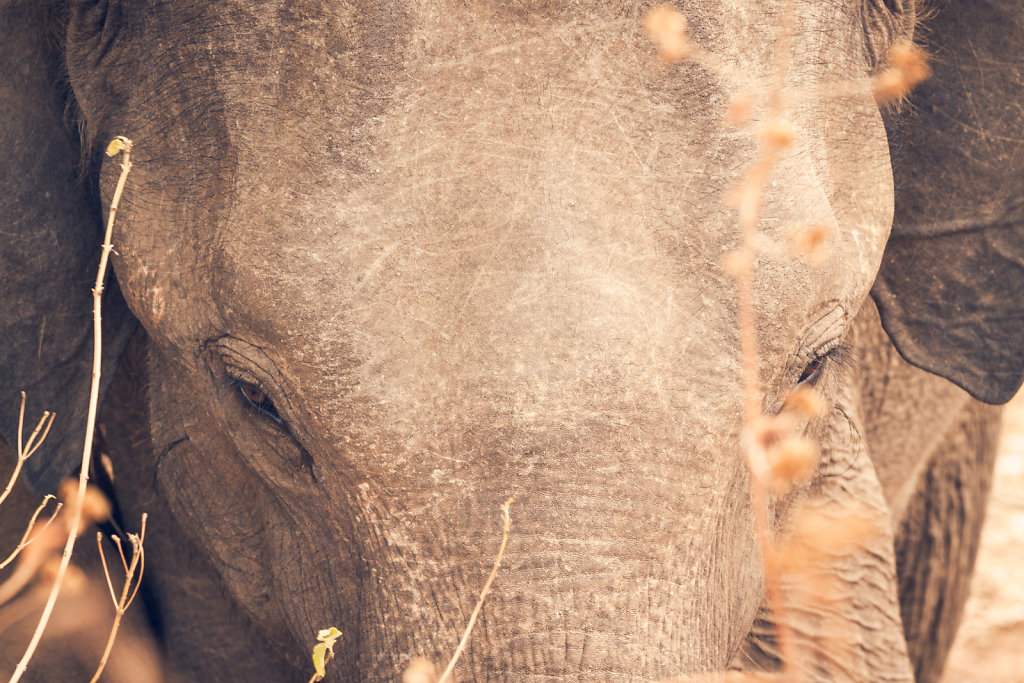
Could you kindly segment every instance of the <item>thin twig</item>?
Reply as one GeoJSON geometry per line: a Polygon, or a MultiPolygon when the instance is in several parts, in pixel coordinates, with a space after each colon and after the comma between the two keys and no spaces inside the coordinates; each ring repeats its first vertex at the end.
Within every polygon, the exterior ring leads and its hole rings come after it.
{"type": "Polygon", "coordinates": [[[12,491],[25,461],[36,451],[45,439],[53,422],[53,414],[48,411],[44,412],[32,433],[27,444],[23,444],[23,437],[24,417],[26,401],[26,393],[22,390],[19,414],[17,439],[18,451],[18,456],[15,468],[3,492],[0,496],[0,506],[5,501],[12,491]],[[33,444],[44,424],[46,428],[34,449],[33,444]]]}
{"type": "Polygon", "coordinates": [[[40,641],[51,615],[64,580],[77,537],[77,531],[80,523],[90,464],[96,416],[98,405],[102,350],[101,302],[107,265],[112,248],[111,239],[115,216],[131,165],[130,158],[132,142],[126,138],[119,137],[120,147],[108,147],[108,153],[123,151],[120,175],[111,201],[98,270],[93,290],[93,331],[94,341],[91,390],[77,494],[69,522],[69,533],[57,572],[45,606],[30,643],[8,683],[16,683],[20,680],[40,641]]]}
{"type": "Polygon", "coordinates": [[[510,507],[515,498],[510,498],[501,506],[504,522],[502,540],[492,569],[485,583],[465,631],[451,660],[439,679],[437,683],[444,683],[452,673],[456,664],[467,644],[472,631],[487,594],[500,566],[502,557],[508,540],[510,529],[510,507]]]}
{"type": "MultiPolygon", "coordinates": [[[[32,543],[38,536],[29,537],[36,522],[39,515],[46,506],[50,500],[54,499],[53,494],[47,494],[32,515],[24,533],[16,548],[12,552],[3,562],[0,562],[0,569],[3,569],[13,561],[23,549],[32,543]]],[[[62,504],[58,502],[53,512],[40,531],[40,533],[48,527],[62,508],[62,504]]]]}
{"type": "Polygon", "coordinates": [[[26,450],[22,459],[26,460],[34,454],[41,446],[49,432],[52,425],[55,414],[48,411],[44,411],[43,415],[30,436],[28,441],[25,446],[26,450]],[[44,423],[45,421],[45,428],[38,441],[34,441],[44,423]]]}
{"type": "Polygon", "coordinates": [[[24,452],[23,441],[23,433],[24,417],[26,402],[26,394],[25,390],[20,392],[21,397],[19,415],[17,440],[19,459],[22,452],[24,452]]]}
{"type": "MultiPolygon", "coordinates": [[[[97,532],[96,536],[97,546],[110,596],[115,609],[117,609],[118,603],[113,587],[111,578],[109,572],[108,566],[105,559],[105,554],[102,547],[102,532],[97,532]]],[[[116,536],[112,539],[119,544],[119,540],[116,536]]]]}
{"type": "Polygon", "coordinates": [[[124,554],[123,549],[120,538],[118,536],[114,536],[113,539],[115,542],[122,564],[124,571],[128,571],[128,562],[124,554]]]}
{"type": "MultiPolygon", "coordinates": [[[[769,174],[776,160],[780,146],[762,138],[759,157],[751,167],[745,180],[739,208],[739,221],[742,237],[741,257],[737,263],[737,318],[742,358],[747,460],[750,483],[750,498],[755,534],[764,567],[767,602],[771,611],[784,672],[789,681],[798,681],[800,676],[791,629],[786,617],[776,550],[768,517],[769,498],[766,481],[769,468],[765,449],[755,431],[762,422],[762,397],[760,383],[760,362],[756,337],[755,292],[754,268],[757,252],[760,211],[769,174]]],[[[776,81],[769,95],[770,123],[783,121],[785,79],[789,64],[795,15],[792,0],[785,5],[778,33],[775,59],[776,81]]]]}
{"type": "Polygon", "coordinates": [[[144,540],[146,523],[148,516],[145,512],[142,516],[141,531],[139,537],[139,551],[138,578],[133,591],[126,604],[125,609],[133,603],[140,587],[145,567],[145,552],[142,544],[144,540]]]}
{"type": "MultiPolygon", "coordinates": [[[[132,559],[125,567],[125,580],[119,601],[115,601],[115,616],[103,654],[90,683],[97,683],[107,663],[120,626],[121,619],[134,600],[142,580],[144,568],[144,540],[146,528],[147,514],[143,513],[141,520],[141,527],[139,535],[129,534],[128,538],[132,546],[132,559]],[[129,591],[132,587],[134,577],[135,584],[130,596],[129,591]],[[136,569],[140,570],[136,577],[136,569]]],[[[103,564],[108,586],[113,600],[114,594],[113,585],[104,559],[103,564]]],[[[97,543],[100,549],[101,558],[105,557],[99,540],[101,535],[97,533],[97,543]]],[[[116,543],[120,554],[124,557],[119,538],[116,543]]]]}

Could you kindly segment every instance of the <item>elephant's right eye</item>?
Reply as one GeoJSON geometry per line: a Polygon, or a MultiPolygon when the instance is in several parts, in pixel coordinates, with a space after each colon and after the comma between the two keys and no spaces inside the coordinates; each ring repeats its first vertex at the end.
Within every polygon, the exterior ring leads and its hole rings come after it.
{"type": "Polygon", "coordinates": [[[238,392],[249,406],[279,423],[283,422],[276,408],[265,391],[259,384],[237,380],[235,382],[238,392]]]}

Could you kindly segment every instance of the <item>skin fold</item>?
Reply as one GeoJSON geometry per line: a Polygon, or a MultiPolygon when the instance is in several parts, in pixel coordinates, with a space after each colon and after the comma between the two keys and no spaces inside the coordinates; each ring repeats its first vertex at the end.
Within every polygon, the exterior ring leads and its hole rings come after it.
{"type": "MultiPolygon", "coordinates": [[[[755,158],[763,104],[742,127],[722,123],[731,97],[766,91],[779,63],[775,38],[784,3],[684,2],[693,39],[721,66],[661,64],[641,27],[649,3],[525,1],[132,3],[112,1],[40,8],[26,1],[0,4],[23,46],[3,55],[33,116],[8,117],[20,137],[57,129],[40,155],[64,164],[44,179],[67,207],[16,194],[0,208],[19,226],[68,224],[57,250],[83,271],[120,168],[99,153],[114,134],[134,140],[133,168],[115,225],[103,426],[121,520],[149,513],[144,611],[174,681],[272,681],[308,679],[315,633],[330,625],[342,630],[326,680],[397,680],[414,655],[445,663],[468,620],[501,538],[500,503],[514,495],[512,539],[457,675],[459,680],[654,680],[732,668],[773,670],[777,656],[753,531],[742,445],[742,380],[734,282],[721,263],[741,242],[730,194],[755,158]]],[[[797,135],[770,172],[761,206],[760,235],[774,245],[756,260],[755,305],[764,412],[772,414],[801,382],[820,391],[827,409],[801,428],[823,446],[814,478],[791,498],[772,502],[773,525],[784,535],[799,501],[809,498],[866,509],[881,531],[861,539],[834,569],[840,601],[792,609],[790,619],[806,680],[907,681],[937,678],[966,594],[990,476],[998,412],[941,377],[903,362],[870,296],[902,203],[890,149],[898,115],[880,111],[869,85],[890,44],[913,36],[914,8],[896,3],[794,2],[784,113],[797,135]],[[830,235],[825,260],[813,265],[787,245],[795,226],[824,225],[830,235]],[[842,655],[820,634],[825,623],[842,625],[842,655]],[[935,576],[935,557],[963,569],[935,576]]],[[[17,362],[53,336],[66,366],[87,346],[71,312],[40,330],[35,308],[67,306],[56,281],[13,321],[5,384],[43,387],[55,373],[17,362]]],[[[13,301],[30,302],[40,277],[32,260],[6,256],[13,301]]],[[[43,492],[74,466],[73,459],[33,463],[28,482],[43,492]]],[[[26,229],[9,254],[31,253],[59,233],[26,229]]],[[[53,441],[70,443],[78,408],[53,441]]]]}

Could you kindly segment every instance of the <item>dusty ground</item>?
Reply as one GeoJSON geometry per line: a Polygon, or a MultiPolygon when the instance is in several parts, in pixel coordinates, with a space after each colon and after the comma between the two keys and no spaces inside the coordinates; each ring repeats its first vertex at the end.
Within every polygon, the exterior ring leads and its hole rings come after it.
{"type": "Polygon", "coordinates": [[[981,682],[990,683],[1019,683],[1024,681],[1024,392],[1020,392],[1008,405],[1005,413],[1000,456],[996,464],[996,473],[971,593],[957,640],[947,662],[943,683],[981,682]]]}

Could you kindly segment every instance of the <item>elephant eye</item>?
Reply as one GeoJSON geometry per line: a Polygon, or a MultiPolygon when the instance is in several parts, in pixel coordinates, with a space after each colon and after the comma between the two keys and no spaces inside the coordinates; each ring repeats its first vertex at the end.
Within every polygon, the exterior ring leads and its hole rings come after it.
{"type": "Polygon", "coordinates": [[[817,376],[825,363],[825,357],[819,357],[814,359],[805,366],[799,378],[798,383],[803,383],[817,376]]]}
{"type": "Polygon", "coordinates": [[[813,384],[819,380],[827,365],[842,368],[852,364],[851,353],[848,347],[840,343],[833,346],[826,351],[819,351],[815,357],[806,364],[799,377],[798,384],[808,383],[813,384]]]}
{"type": "Polygon", "coordinates": [[[273,403],[260,385],[253,383],[241,381],[236,381],[238,392],[249,406],[273,419],[278,422],[283,421],[273,403]]]}

